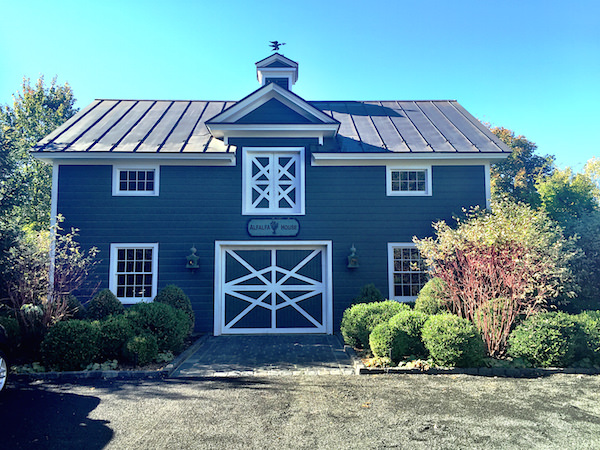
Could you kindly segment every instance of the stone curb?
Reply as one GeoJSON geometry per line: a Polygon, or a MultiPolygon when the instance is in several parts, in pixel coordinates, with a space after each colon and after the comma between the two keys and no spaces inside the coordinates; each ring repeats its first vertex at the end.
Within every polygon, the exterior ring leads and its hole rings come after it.
{"type": "Polygon", "coordinates": [[[371,368],[365,367],[361,362],[355,365],[356,375],[401,374],[449,375],[457,374],[478,376],[495,377],[528,378],[534,378],[543,377],[555,374],[600,375],[600,370],[592,368],[487,368],[433,368],[425,370],[400,368],[371,368]]]}
{"type": "Polygon", "coordinates": [[[194,352],[198,349],[206,339],[206,334],[199,338],[187,349],[178,356],[161,370],[114,370],[51,372],[12,374],[9,376],[10,381],[19,382],[46,381],[51,381],[70,382],[80,380],[95,380],[99,379],[122,380],[149,379],[162,379],[167,378],[194,352]]]}

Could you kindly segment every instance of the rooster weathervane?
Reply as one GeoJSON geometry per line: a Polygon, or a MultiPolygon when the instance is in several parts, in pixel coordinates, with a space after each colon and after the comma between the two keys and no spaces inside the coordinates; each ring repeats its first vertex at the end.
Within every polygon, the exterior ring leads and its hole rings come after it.
{"type": "Polygon", "coordinates": [[[272,51],[279,51],[280,47],[284,45],[286,45],[286,43],[281,43],[278,41],[270,41],[270,44],[269,44],[272,49],[272,51]]]}

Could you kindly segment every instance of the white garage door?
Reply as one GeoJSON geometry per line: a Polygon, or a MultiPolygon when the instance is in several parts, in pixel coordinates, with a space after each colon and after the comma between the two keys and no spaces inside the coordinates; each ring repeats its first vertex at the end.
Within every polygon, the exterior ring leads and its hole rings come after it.
{"type": "Polygon", "coordinates": [[[330,242],[281,242],[275,243],[239,242],[216,242],[215,291],[215,334],[270,333],[332,333],[331,257],[330,242]]]}

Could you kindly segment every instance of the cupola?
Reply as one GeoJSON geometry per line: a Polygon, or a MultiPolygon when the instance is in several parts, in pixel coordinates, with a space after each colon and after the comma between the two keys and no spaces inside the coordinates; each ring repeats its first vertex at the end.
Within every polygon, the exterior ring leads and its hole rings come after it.
{"type": "Polygon", "coordinates": [[[298,75],[298,63],[291,60],[278,53],[275,53],[270,56],[256,63],[258,81],[264,86],[270,83],[275,83],[283,88],[291,91],[291,86],[297,81],[298,75]]]}

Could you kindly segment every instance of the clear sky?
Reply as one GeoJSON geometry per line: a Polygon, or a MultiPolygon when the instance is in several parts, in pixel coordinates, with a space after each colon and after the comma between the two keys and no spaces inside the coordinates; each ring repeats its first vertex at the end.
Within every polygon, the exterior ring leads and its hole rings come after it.
{"type": "Polygon", "coordinates": [[[12,95],[20,88],[23,76],[35,81],[42,74],[48,82],[55,76],[72,86],[80,109],[96,98],[239,100],[258,87],[254,63],[270,55],[269,40],[287,42],[280,52],[299,63],[299,79],[293,90],[306,100],[396,100],[455,99],[480,120],[521,133],[538,145],[538,153],[555,155],[560,167],[570,166],[579,171],[589,158],[600,155],[598,140],[600,93],[600,0],[578,0],[571,2],[552,0],[390,0],[296,0],[145,1],[109,0],[98,2],[62,0],[0,0],[0,104],[12,104],[12,95]]]}

